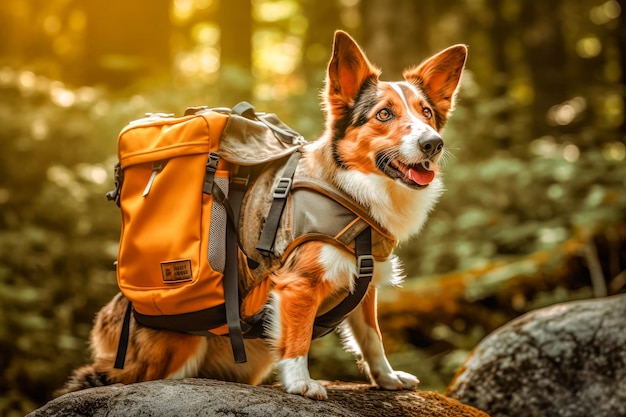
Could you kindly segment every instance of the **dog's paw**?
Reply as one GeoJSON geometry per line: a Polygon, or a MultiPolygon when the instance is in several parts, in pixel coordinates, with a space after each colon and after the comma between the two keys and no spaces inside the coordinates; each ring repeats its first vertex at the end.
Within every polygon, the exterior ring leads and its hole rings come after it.
{"type": "Polygon", "coordinates": [[[387,390],[400,390],[404,389],[408,390],[415,389],[419,383],[419,379],[415,376],[411,374],[401,371],[392,371],[391,373],[385,374],[380,375],[376,380],[377,385],[381,388],[387,390]]]}
{"type": "Polygon", "coordinates": [[[308,398],[319,400],[323,400],[327,399],[327,394],[326,390],[321,383],[313,379],[299,379],[284,385],[285,391],[292,394],[298,394],[308,398]]]}

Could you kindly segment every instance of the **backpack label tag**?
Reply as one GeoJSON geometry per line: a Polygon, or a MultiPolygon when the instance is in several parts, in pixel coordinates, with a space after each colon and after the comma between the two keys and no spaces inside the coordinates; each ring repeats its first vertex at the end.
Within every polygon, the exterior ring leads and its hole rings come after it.
{"type": "Polygon", "coordinates": [[[182,260],[177,260],[171,261],[161,262],[161,267],[163,282],[169,284],[183,282],[192,280],[192,268],[190,259],[184,259],[182,260]]]}

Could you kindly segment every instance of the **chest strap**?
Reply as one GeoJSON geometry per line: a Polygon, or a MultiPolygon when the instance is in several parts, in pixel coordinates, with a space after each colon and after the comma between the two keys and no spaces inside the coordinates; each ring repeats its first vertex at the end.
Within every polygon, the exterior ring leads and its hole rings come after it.
{"type": "Polygon", "coordinates": [[[371,236],[372,232],[371,227],[367,226],[355,239],[355,250],[357,266],[357,271],[354,290],[341,302],[331,310],[320,316],[315,319],[313,333],[313,339],[318,338],[323,336],[334,330],[347,316],[351,312],[358,306],[366,294],[373,276],[374,268],[374,260],[371,249],[372,241],[371,236]]]}
{"type": "MultiPolygon", "coordinates": [[[[374,259],[371,253],[371,239],[372,229],[368,225],[355,239],[355,245],[357,269],[354,290],[350,293],[337,305],[327,312],[315,319],[314,324],[312,338],[315,339],[323,336],[333,331],[359,304],[366,294],[373,276],[374,266],[374,259]]],[[[247,324],[248,330],[244,335],[248,338],[264,338],[269,337],[265,331],[268,318],[267,315],[267,310],[263,310],[256,315],[248,320],[247,324]]]]}

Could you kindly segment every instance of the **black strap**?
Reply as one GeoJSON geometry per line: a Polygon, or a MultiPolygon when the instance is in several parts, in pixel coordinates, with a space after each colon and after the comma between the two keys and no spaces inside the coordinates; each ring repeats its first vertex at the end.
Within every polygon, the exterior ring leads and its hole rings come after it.
{"type": "Polygon", "coordinates": [[[127,307],[124,317],[118,345],[114,367],[116,369],[123,369],[128,345],[130,329],[130,320],[132,309],[132,304],[129,300],[127,307]]]}
{"type": "Polygon", "coordinates": [[[346,317],[351,312],[358,306],[366,294],[373,276],[374,266],[374,259],[372,255],[371,242],[371,227],[367,226],[355,239],[355,252],[357,263],[357,273],[354,291],[348,295],[345,299],[331,310],[315,319],[313,334],[313,338],[318,338],[330,332],[338,326],[346,317]]]}
{"type": "Polygon", "coordinates": [[[224,296],[224,302],[226,313],[226,321],[235,363],[243,363],[247,361],[241,326],[239,310],[238,273],[238,237],[237,228],[241,204],[244,192],[235,188],[231,189],[228,199],[214,181],[214,176],[217,169],[219,157],[217,153],[209,153],[203,186],[203,193],[212,194],[215,199],[223,205],[227,213],[227,232],[225,237],[226,257],[223,280],[224,296]]]}
{"type": "Polygon", "coordinates": [[[214,329],[223,325],[226,317],[226,311],[224,303],[198,311],[168,315],[145,315],[137,312],[137,310],[133,309],[133,316],[136,322],[143,326],[152,328],[193,334],[205,336],[214,335],[207,329],[214,329]]]}
{"type": "Polygon", "coordinates": [[[226,238],[226,260],[223,281],[227,324],[235,363],[244,363],[247,361],[240,320],[239,301],[238,266],[238,238],[237,227],[244,191],[234,188],[229,191],[229,197],[223,201],[230,204],[230,210],[227,210],[229,216],[232,216],[231,221],[228,222],[226,238]]]}
{"type": "Polygon", "coordinates": [[[291,188],[294,174],[300,158],[302,154],[300,150],[296,150],[290,157],[287,162],[280,179],[274,190],[273,199],[271,206],[267,215],[265,221],[256,249],[264,255],[268,256],[272,254],[272,250],[282,214],[291,188]]]}

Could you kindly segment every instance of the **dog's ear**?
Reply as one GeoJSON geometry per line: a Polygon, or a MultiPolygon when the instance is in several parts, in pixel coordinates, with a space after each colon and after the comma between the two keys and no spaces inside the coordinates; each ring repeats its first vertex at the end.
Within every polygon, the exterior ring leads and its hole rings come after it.
{"type": "Polygon", "coordinates": [[[369,81],[375,82],[380,75],[380,71],[370,63],[363,52],[355,41],[345,32],[340,31],[335,32],[332,57],[328,67],[326,84],[327,90],[327,96],[330,101],[337,100],[343,104],[350,106],[354,104],[354,101],[364,82],[369,81]]]}
{"type": "Polygon", "coordinates": [[[459,83],[465,63],[467,55],[467,47],[464,45],[454,45],[442,51],[430,58],[426,60],[418,66],[405,70],[403,73],[404,79],[418,86],[432,101],[435,107],[441,126],[445,121],[448,114],[454,107],[459,83]]]}

